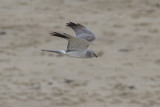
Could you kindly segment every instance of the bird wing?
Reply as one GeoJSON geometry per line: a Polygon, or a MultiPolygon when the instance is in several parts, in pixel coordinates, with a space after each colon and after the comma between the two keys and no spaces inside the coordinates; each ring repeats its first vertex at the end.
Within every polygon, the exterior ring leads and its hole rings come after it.
{"type": "Polygon", "coordinates": [[[95,40],[96,38],[94,34],[92,32],[82,25],[77,23],[78,24],[72,23],[74,22],[70,22],[65,25],[73,29],[76,35],[76,37],[87,40],[87,41],[91,42],[95,40]]]}
{"type": "Polygon", "coordinates": [[[54,32],[50,34],[53,36],[60,37],[65,39],[68,40],[67,51],[83,51],[87,49],[89,45],[88,41],[85,40],[80,38],[74,37],[65,33],[61,34],[61,33],[54,32]]]}

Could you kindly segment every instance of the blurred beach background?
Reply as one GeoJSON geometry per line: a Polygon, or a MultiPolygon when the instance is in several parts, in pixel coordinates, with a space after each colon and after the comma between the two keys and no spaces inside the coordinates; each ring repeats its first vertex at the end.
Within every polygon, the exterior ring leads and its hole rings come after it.
{"type": "Polygon", "coordinates": [[[159,107],[160,105],[160,4],[159,0],[0,0],[0,107],[159,107]],[[96,36],[96,40],[90,46],[99,56],[98,58],[86,59],[74,58],[41,51],[43,49],[66,49],[67,41],[61,38],[51,37],[49,33],[54,32],[63,32],[74,35],[74,32],[69,28],[65,26],[67,22],[73,22],[82,24],[92,31],[96,36]]]}

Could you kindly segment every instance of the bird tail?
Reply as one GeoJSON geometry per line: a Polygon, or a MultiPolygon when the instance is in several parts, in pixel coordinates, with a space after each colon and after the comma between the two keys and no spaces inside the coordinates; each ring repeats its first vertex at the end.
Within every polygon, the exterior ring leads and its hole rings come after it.
{"type": "Polygon", "coordinates": [[[48,50],[44,49],[42,51],[51,52],[63,54],[67,53],[63,50],[48,50]]]}

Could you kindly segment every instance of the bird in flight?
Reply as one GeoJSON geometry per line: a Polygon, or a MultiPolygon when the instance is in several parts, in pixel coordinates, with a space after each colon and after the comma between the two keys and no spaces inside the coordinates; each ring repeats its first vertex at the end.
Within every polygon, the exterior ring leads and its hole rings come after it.
{"type": "Polygon", "coordinates": [[[88,46],[89,48],[89,42],[91,42],[95,40],[95,35],[84,26],[78,23],[77,24],[72,22],[70,22],[65,25],[71,28],[72,28],[76,35],[76,37],[72,36],[68,34],[64,33],[63,34],[55,32],[51,33],[51,36],[54,36],[63,38],[67,40],[68,40],[67,50],[66,51],[64,50],[48,50],[44,49],[41,51],[44,51],[58,53],[74,57],[83,58],[90,58],[97,57],[97,56],[94,52],[94,51],[89,49],[88,46]]]}

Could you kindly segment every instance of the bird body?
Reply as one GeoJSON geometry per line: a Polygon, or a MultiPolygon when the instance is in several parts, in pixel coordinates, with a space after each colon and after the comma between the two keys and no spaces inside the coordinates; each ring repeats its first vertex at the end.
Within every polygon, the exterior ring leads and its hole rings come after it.
{"type": "Polygon", "coordinates": [[[76,24],[72,22],[68,23],[66,24],[68,25],[65,25],[71,27],[74,31],[76,35],[76,37],[72,36],[68,34],[64,33],[63,34],[55,32],[51,33],[51,36],[54,36],[63,38],[67,40],[68,40],[67,50],[66,51],[62,50],[47,50],[45,49],[41,51],[43,51],[52,52],[66,55],[74,57],[83,58],[88,58],[97,57],[97,56],[93,51],[88,48],[89,46],[89,42],[93,42],[91,41],[95,40],[95,35],[91,32],[85,27],[79,24],[76,24]]]}

